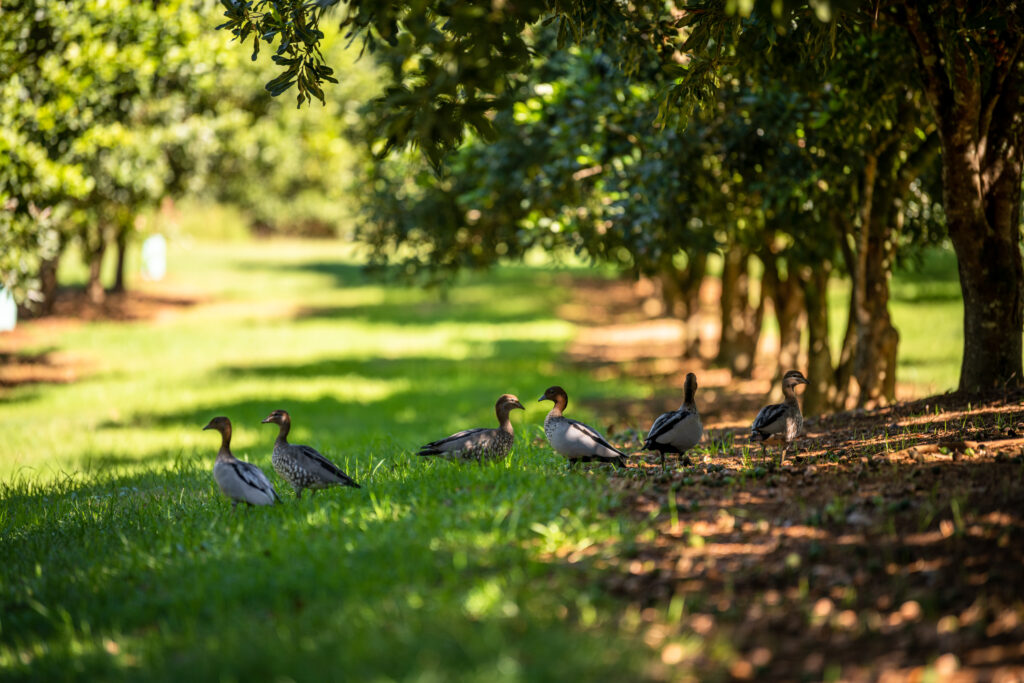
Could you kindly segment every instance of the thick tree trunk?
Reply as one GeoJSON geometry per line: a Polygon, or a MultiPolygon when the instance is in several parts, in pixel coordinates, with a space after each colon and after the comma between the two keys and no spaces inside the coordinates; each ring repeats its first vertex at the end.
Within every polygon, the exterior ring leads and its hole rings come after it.
{"type": "Polygon", "coordinates": [[[128,243],[129,227],[123,225],[118,228],[116,239],[116,256],[115,279],[111,292],[122,293],[125,291],[125,268],[126,254],[128,243]]]}
{"type": "Polygon", "coordinates": [[[835,396],[834,374],[829,343],[828,298],[827,294],[830,269],[827,262],[820,267],[806,269],[801,278],[808,320],[808,364],[806,375],[810,383],[804,393],[803,410],[806,415],[815,415],[832,409],[835,396]]]}
{"type": "Polygon", "coordinates": [[[734,245],[725,251],[722,277],[721,318],[721,338],[716,363],[729,367],[734,376],[744,378],[751,377],[761,329],[765,299],[763,288],[757,305],[752,307],[750,300],[749,253],[744,249],[734,245]]]}
{"type": "Polygon", "coordinates": [[[994,213],[996,205],[1012,203],[1011,218],[995,225],[987,217],[972,220],[962,215],[961,207],[972,204],[975,197],[964,197],[967,193],[953,183],[946,183],[945,199],[948,213],[961,214],[950,218],[949,231],[957,255],[964,310],[964,344],[959,386],[960,391],[977,392],[1021,384],[1022,354],[1021,331],[1024,327],[1021,288],[1024,281],[1019,242],[1020,171],[1014,181],[1018,189],[1014,198],[1007,202],[991,196],[985,207],[994,213]]]}
{"type": "Polygon", "coordinates": [[[919,56],[919,67],[938,126],[943,160],[943,201],[950,237],[957,255],[964,310],[964,338],[959,390],[973,393],[1022,383],[1022,350],[1021,333],[1024,328],[1024,275],[1020,247],[1020,211],[1024,126],[1024,37],[1019,18],[1008,14],[1004,23],[991,23],[980,6],[951,7],[944,3],[907,3],[903,19],[919,56]]]}

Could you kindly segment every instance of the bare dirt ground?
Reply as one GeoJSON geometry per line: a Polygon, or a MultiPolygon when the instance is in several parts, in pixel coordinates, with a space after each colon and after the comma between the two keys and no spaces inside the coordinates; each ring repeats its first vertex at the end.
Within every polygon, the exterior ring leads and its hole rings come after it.
{"type": "MultiPolygon", "coordinates": [[[[627,405],[612,401],[591,407],[610,418],[609,432],[628,424],[646,424],[661,411],[678,406],[684,372],[696,371],[702,382],[697,398],[708,431],[690,467],[674,463],[663,473],[652,455],[615,479],[624,496],[621,512],[649,525],[625,556],[567,557],[599,572],[607,589],[634,603],[641,612],[647,643],[661,652],[658,674],[671,679],[693,677],[698,679],[1022,681],[1024,671],[1024,392],[975,397],[947,395],[900,403],[879,411],[841,414],[810,421],[798,456],[761,463],[759,448],[748,448],[749,422],[766,400],[773,369],[760,364],[753,380],[735,384],[726,371],[703,368],[699,361],[681,361],[681,325],[646,314],[643,285],[594,282],[583,287],[563,315],[589,325],[570,349],[570,358],[599,372],[627,374],[674,390],[675,397],[627,405]]],[[[622,429],[613,439],[629,451],[638,451],[642,434],[622,429]]]]}

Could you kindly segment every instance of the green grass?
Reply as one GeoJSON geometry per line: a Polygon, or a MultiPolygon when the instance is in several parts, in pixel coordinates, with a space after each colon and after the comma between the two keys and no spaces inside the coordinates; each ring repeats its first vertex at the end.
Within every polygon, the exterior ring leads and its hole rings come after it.
{"type": "Polygon", "coordinates": [[[433,293],[369,282],[350,248],[337,242],[179,243],[171,251],[172,285],[206,291],[218,301],[149,323],[93,323],[42,338],[28,352],[71,349],[90,363],[93,372],[72,385],[25,385],[0,396],[0,530],[0,669],[4,678],[206,679],[499,680],[636,679],[644,676],[644,643],[622,624],[622,607],[598,590],[599,572],[584,571],[637,533],[631,522],[605,513],[615,503],[603,472],[571,474],[538,438],[545,407],[535,400],[551,382],[571,388],[573,414],[591,420],[578,398],[642,394],[641,386],[603,384],[557,363],[572,329],[552,312],[560,296],[554,272],[524,266],[465,280],[442,301],[433,293]],[[217,436],[200,428],[216,414],[234,421],[233,451],[267,469],[274,428],[259,421],[277,407],[292,412],[294,442],[309,443],[335,459],[364,488],[328,491],[300,501],[284,490],[285,505],[233,514],[211,479],[217,436]],[[503,392],[517,393],[529,410],[515,413],[517,448],[506,464],[462,467],[410,457],[413,447],[458,429],[494,423],[493,402],[503,392]],[[568,549],[590,557],[578,564],[561,559],[568,549]]]}
{"type": "MultiPolygon", "coordinates": [[[[604,558],[627,555],[644,525],[627,516],[609,514],[616,502],[603,471],[569,474],[543,441],[540,425],[548,405],[536,401],[548,384],[559,383],[569,388],[571,415],[602,425],[580,399],[649,396],[650,388],[626,381],[603,382],[558,360],[573,328],[556,317],[562,273],[539,266],[508,267],[484,276],[468,275],[444,294],[381,284],[363,276],[355,249],[339,242],[203,242],[183,234],[172,242],[169,287],[205,294],[209,302],[151,322],[86,324],[37,334],[27,353],[71,350],[90,370],[80,381],[67,385],[26,385],[0,394],[0,677],[30,679],[259,679],[404,681],[639,680],[652,671],[637,612],[618,603],[600,588],[604,558]],[[210,477],[218,437],[200,429],[215,414],[234,420],[234,453],[267,469],[275,428],[259,421],[277,407],[292,412],[294,442],[309,443],[333,458],[365,488],[329,491],[298,502],[285,490],[285,505],[233,514],[210,477]],[[492,424],[494,399],[503,392],[518,393],[528,410],[513,413],[518,445],[508,462],[480,467],[425,461],[409,454],[417,445],[465,427],[492,424]]],[[[955,278],[940,252],[918,273],[896,274],[892,313],[901,331],[901,378],[940,390],[953,385],[958,365],[960,311],[955,278]]],[[[83,282],[85,272],[69,257],[61,274],[65,282],[83,282]]],[[[685,643],[686,648],[723,648],[728,644],[685,643]]]]}

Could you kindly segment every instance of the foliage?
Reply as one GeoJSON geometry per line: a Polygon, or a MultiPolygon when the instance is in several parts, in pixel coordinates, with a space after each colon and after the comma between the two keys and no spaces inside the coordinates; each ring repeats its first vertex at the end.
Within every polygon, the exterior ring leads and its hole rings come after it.
{"type": "Polygon", "coordinates": [[[78,241],[86,259],[101,254],[116,232],[133,231],[137,215],[158,205],[163,198],[197,194],[243,205],[258,223],[276,228],[315,225],[330,233],[352,213],[344,198],[351,173],[351,154],[342,134],[357,115],[349,103],[356,90],[363,99],[374,93],[372,70],[346,64],[350,77],[346,89],[334,90],[330,101],[333,126],[312,121],[308,112],[291,112],[255,91],[262,74],[251,71],[243,55],[227,48],[221,35],[209,31],[211,5],[183,0],[159,4],[121,2],[53,3],[25,0],[4,3],[0,43],[0,151],[0,218],[2,222],[0,282],[13,289],[19,302],[38,298],[40,263],[58,256],[69,242],[78,241]]]}

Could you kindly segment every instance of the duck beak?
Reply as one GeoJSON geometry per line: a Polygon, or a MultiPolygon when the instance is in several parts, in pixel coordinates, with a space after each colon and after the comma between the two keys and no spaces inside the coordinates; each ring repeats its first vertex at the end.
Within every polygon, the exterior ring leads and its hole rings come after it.
{"type": "Polygon", "coordinates": [[[538,399],[538,402],[541,402],[545,400],[545,397],[543,396],[538,399]]]}
{"type": "Polygon", "coordinates": [[[273,414],[262,420],[261,419],[261,423],[268,423],[272,422],[272,420],[273,414]]]}
{"type": "Polygon", "coordinates": [[[522,409],[525,410],[525,407],[519,401],[515,401],[513,405],[514,408],[522,409]]]}
{"type": "Polygon", "coordinates": [[[810,384],[809,380],[805,378],[802,378],[801,381],[802,384],[810,384]]]}
{"type": "Polygon", "coordinates": [[[214,427],[212,421],[202,428],[202,430],[207,430],[214,429],[214,427]]]}

